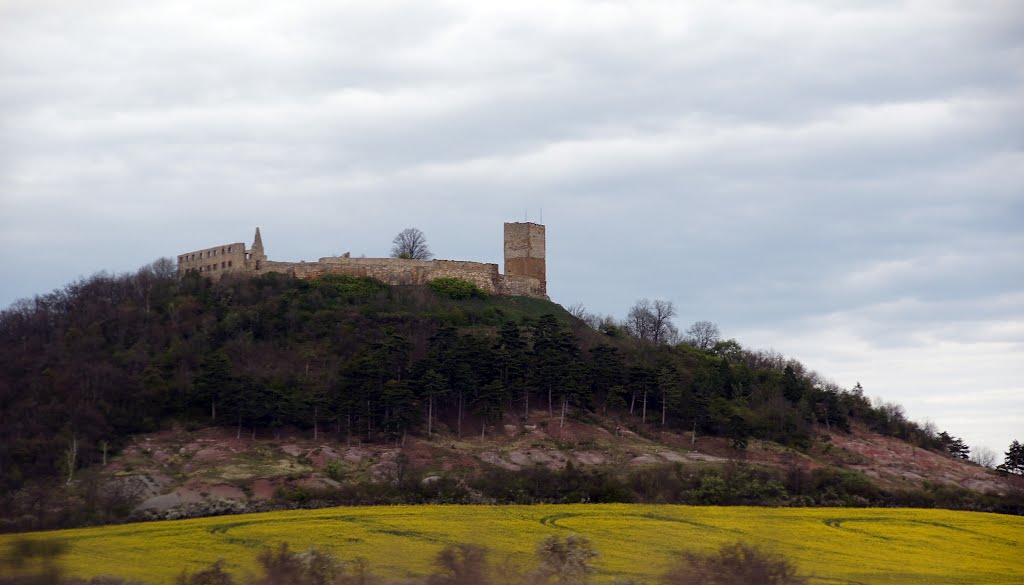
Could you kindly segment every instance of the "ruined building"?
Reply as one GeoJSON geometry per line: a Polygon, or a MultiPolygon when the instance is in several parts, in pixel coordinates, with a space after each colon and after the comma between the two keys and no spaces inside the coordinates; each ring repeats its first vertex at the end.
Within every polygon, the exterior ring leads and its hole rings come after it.
{"type": "Polygon", "coordinates": [[[265,252],[259,228],[256,229],[254,242],[250,248],[239,242],[217,246],[178,255],[178,269],[179,277],[191,272],[216,280],[228,275],[253,276],[271,272],[288,274],[297,278],[313,278],[328,274],[335,274],[373,278],[390,285],[424,284],[436,278],[453,277],[472,282],[490,294],[546,297],[545,225],[533,223],[504,223],[504,274],[499,273],[498,264],[448,260],[421,260],[390,258],[353,258],[346,256],[323,257],[316,262],[286,262],[269,260],[265,252]]]}

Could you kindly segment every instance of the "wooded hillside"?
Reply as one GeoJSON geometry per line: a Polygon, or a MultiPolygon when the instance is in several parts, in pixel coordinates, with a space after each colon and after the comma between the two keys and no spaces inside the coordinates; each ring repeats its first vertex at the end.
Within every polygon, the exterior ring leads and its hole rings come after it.
{"type": "Polygon", "coordinates": [[[0,315],[0,406],[6,423],[0,427],[0,472],[5,490],[16,488],[30,477],[71,476],[75,469],[102,461],[132,434],[155,430],[168,421],[234,427],[239,434],[292,426],[365,442],[399,441],[408,433],[482,435],[506,413],[523,413],[541,406],[561,421],[593,412],[619,417],[628,428],[649,425],[693,433],[726,436],[741,450],[752,436],[805,450],[815,439],[815,424],[830,432],[843,432],[853,420],[927,448],[942,448],[941,440],[905,419],[898,405],[873,406],[860,388],[840,389],[775,353],[746,350],[732,339],[705,349],[638,340],[616,326],[595,331],[556,305],[539,299],[488,297],[454,282],[432,286],[389,287],[368,279],[333,276],[307,282],[275,274],[214,284],[196,276],[177,281],[171,264],[165,259],[129,275],[97,275],[35,299],[18,303],[0,315]]]}

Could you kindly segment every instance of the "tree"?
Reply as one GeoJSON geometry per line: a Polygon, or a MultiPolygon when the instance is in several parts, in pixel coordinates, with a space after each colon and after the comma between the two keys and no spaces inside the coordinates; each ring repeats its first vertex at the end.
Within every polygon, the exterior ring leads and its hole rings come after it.
{"type": "Polygon", "coordinates": [[[449,546],[439,552],[435,559],[435,564],[443,571],[443,575],[433,575],[427,580],[428,585],[488,585],[490,581],[487,576],[487,549],[481,546],[472,544],[459,544],[449,546]]]}
{"type": "Polygon", "coordinates": [[[420,387],[421,395],[427,397],[428,407],[428,423],[427,430],[428,438],[432,436],[435,400],[448,392],[447,381],[443,376],[433,369],[429,369],[424,375],[420,381],[420,387]]]}
{"type": "Polygon", "coordinates": [[[955,457],[966,460],[969,459],[970,449],[962,439],[950,435],[944,431],[938,434],[938,439],[949,454],[955,457]]]}
{"type": "Polygon", "coordinates": [[[970,457],[970,461],[980,466],[987,468],[993,468],[997,459],[997,455],[995,451],[986,446],[977,446],[973,448],[970,457]]]}
{"type": "Polygon", "coordinates": [[[723,545],[718,552],[705,555],[689,552],[682,555],[677,563],[671,567],[662,577],[661,582],[665,585],[805,585],[808,579],[798,575],[794,566],[781,555],[764,552],[753,546],[741,543],[723,545]]]}
{"type": "Polygon", "coordinates": [[[203,357],[195,383],[196,401],[207,402],[210,406],[210,421],[216,421],[217,405],[220,400],[233,395],[237,386],[237,381],[233,374],[233,369],[230,359],[223,350],[217,350],[203,357]]]}
{"type": "Polygon", "coordinates": [[[783,396],[791,402],[798,402],[802,397],[804,393],[804,383],[797,375],[792,365],[787,365],[784,370],[782,382],[782,386],[783,396]]]}
{"type": "MultiPolygon", "coordinates": [[[[286,543],[281,543],[276,549],[268,548],[258,553],[257,560],[263,571],[263,575],[246,581],[252,585],[325,585],[349,583],[352,576],[347,575],[345,564],[335,558],[331,553],[312,548],[302,552],[292,552],[286,543]]],[[[211,582],[211,585],[219,585],[219,582],[211,582]]],[[[194,582],[187,585],[202,585],[194,582]]]]}
{"type": "Polygon", "coordinates": [[[557,319],[553,314],[545,314],[540,317],[532,329],[533,347],[531,353],[532,371],[535,387],[547,390],[549,415],[553,416],[553,407],[554,389],[558,389],[563,398],[576,388],[571,387],[578,381],[573,379],[574,366],[579,365],[579,349],[572,335],[557,319]]]}
{"type": "Polygon", "coordinates": [[[68,542],[64,540],[50,539],[37,540],[24,538],[9,543],[7,555],[0,557],[0,568],[9,568],[18,570],[22,572],[35,573],[32,577],[26,577],[23,582],[13,578],[10,582],[22,582],[29,584],[62,583],[62,572],[61,559],[70,549],[68,542]]]}
{"type": "Polygon", "coordinates": [[[416,228],[407,228],[394,237],[391,257],[398,258],[424,260],[432,258],[433,256],[428,247],[425,236],[422,231],[416,228]]]}
{"type": "Polygon", "coordinates": [[[574,534],[569,534],[564,540],[556,535],[549,536],[540,541],[536,550],[536,555],[540,564],[537,570],[537,575],[542,583],[546,583],[552,580],[559,585],[582,585],[586,583],[590,574],[596,572],[591,562],[598,554],[593,548],[589,540],[584,537],[574,534]]]}
{"type": "Polygon", "coordinates": [[[569,314],[578,319],[584,321],[588,321],[589,314],[586,309],[584,305],[580,302],[576,302],[565,309],[569,314]]]}
{"type": "Polygon", "coordinates": [[[657,377],[657,385],[660,396],[661,406],[661,426],[665,427],[669,406],[674,407],[680,398],[681,392],[681,382],[679,373],[675,368],[670,365],[665,365],[659,371],[657,377]]]}
{"type": "Polygon", "coordinates": [[[224,570],[225,559],[219,559],[207,568],[191,575],[183,571],[178,577],[176,583],[179,585],[235,585],[236,582],[230,574],[224,570]]]}
{"type": "Polygon", "coordinates": [[[686,336],[685,342],[692,346],[705,351],[713,348],[720,339],[720,332],[718,326],[711,321],[701,320],[693,323],[685,332],[686,336]]]}
{"type": "Polygon", "coordinates": [[[1004,462],[997,467],[998,470],[1010,473],[1024,475],[1024,446],[1019,441],[1014,440],[1006,453],[1004,462]]]}
{"type": "Polygon", "coordinates": [[[627,325],[633,335],[643,340],[652,341],[656,343],[666,343],[674,341],[678,335],[678,331],[671,321],[676,314],[672,301],[641,299],[632,307],[627,315],[627,325]]]}

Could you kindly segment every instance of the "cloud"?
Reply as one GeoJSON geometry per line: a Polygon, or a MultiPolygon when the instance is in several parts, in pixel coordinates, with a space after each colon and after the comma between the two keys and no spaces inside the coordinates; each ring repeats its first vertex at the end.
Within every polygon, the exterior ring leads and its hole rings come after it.
{"type": "MultiPolygon", "coordinates": [[[[1014,1],[800,2],[404,2],[166,2],[10,0],[0,6],[0,260],[18,277],[0,283],[0,306],[98,270],[130,270],[154,258],[223,241],[247,239],[260,224],[272,258],[309,259],[341,251],[384,255],[393,234],[410,224],[422,228],[440,257],[501,261],[500,222],[543,213],[548,226],[549,284],[554,300],[621,315],[640,296],[675,300],[684,321],[711,318],[746,345],[782,347],[827,374],[872,373],[873,386],[899,397],[900,387],[933,386],[939,398],[963,392],[942,362],[962,363],[984,392],[1017,387],[1009,358],[1020,351],[1024,276],[1016,270],[1024,244],[1024,64],[1024,10],[1014,1]]],[[[944,427],[960,413],[908,394],[908,410],[931,413],[944,427]]],[[[1021,405],[1004,396],[991,407],[1013,414],[1021,405]]]]}

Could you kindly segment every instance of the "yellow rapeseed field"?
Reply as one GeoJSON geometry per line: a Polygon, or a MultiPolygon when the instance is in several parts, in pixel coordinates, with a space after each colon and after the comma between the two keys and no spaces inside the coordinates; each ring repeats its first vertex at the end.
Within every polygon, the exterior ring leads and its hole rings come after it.
{"type": "Polygon", "coordinates": [[[0,536],[0,553],[6,553],[17,538],[62,539],[72,546],[63,563],[68,572],[82,577],[110,574],[161,584],[171,584],[184,567],[193,572],[222,557],[229,569],[241,575],[254,569],[256,552],[265,546],[288,541],[294,550],[315,546],[332,551],[340,559],[366,558],[374,571],[392,577],[430,573],[434,554],[450,543],[477,543],[490,547],[493,561],[528,564],[537,541],[546,535],[577,533],[588,537],[599,551],[597,583],[609,583],[615,576],[653,581],[679,550],[711,551],[726,543],[744,541],[786,556],[817,583],[896,584],[1024,584],[1024,518],[982,513],[913,509],[698,507],[666,505],[580,504],[520,506],[408,506],[345,508],[255,514],[0,536]]]}

